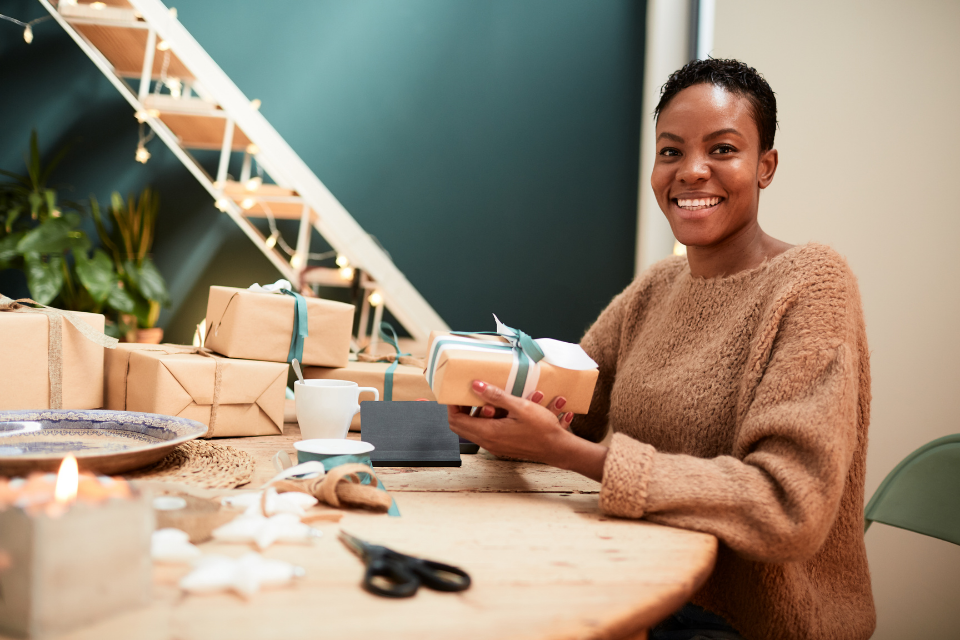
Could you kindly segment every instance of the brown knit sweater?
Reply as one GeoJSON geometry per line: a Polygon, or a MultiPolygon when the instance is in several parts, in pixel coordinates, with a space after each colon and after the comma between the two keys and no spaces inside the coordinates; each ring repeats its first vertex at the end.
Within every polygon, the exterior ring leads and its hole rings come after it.
{"type": "Polygon", "coordinates": [[[793,248],[756,268],[724,278],[693,278],[685,258],[670,258],[653,266],[615,298],[584,337],[581,345],[599,363],[600,375],[590,414],[574,420],[574,432],[595,441],[602,437],[608,421],[614,433],[604,470],[599,506],[609,514],[711,533],[721,541],[715,571],[692,602],[723,616],[748,639],[854,640],[870,638],[876,622],[863,536],[863,495],[870,394],[869,359],[857,282],[842,257],[826,246],[812,244],[793,248]]]}

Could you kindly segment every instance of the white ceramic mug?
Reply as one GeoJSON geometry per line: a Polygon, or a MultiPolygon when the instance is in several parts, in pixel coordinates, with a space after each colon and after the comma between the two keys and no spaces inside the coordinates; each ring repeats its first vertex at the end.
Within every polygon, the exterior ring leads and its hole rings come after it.
{"type": "Polygon", "coordinates": [[[352,418],[361,411],[358,400],[360,392],[369,391],[374,393],[376,402],[380,400],[377,388],[367,387],[360,387],[354,382],[350,381],[326,379],[308,379],[301,382],[297,380],[294,384],[295,400],[297,417],[303,439],[341,439],[346,437],[352,418]]]}

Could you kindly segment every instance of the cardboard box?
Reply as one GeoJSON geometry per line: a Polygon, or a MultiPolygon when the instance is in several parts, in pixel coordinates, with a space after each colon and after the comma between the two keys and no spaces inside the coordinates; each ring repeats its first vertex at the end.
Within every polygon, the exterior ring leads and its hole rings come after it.
{"type": "MultiPolygon", "coordinates": [[[[514,357],[509,350],[474,350],[465,346],[461,348],[452,346],[441,352],[433,366],[434,371],[432,389],[439,404],[474,406],[481,404],[479,398],[472,390],[472,381],[480,380],[505,389],[513,364],[514,357]]],[[[568,401],[563,410],[583,414],[588,413],[598,375],[598,369],[579,370],[560,368],[541,360],[539,378],[536,388],[545,395],[540,404],[546,406],[555,396],[563,396],[568,401]]],[[[508,344],[507,340],[498,336],[470,335],[479,347],[485,342],[500,345],[508,344]]],[[[448,332],[433,331],[430,336],[428,348],[428,369],[433,351],[433,343],[438,337],[449,336],[448,332]]]]}
{"type": "MultiPolygon", "coordinates": [[[[47,315],[20,311],[0,311],[0,410],[29,410],[50,409],[49,320],[47,315]]],[[[55,320],[62,324],[62,408],[80,410],[97,409],[103,406],[103,375],[104,347],[88,339],[68,321],[61,319],[55,320]]],[[[105,324],[104,316],[99,314],[72,312],[90,327],[102,334],[105,324]]]]}
{"type": "MultiPolygon", "coordinates": [[[[204,346],[227,357],[287,363],[294,323],[295,299],[289,295],[257,292],[229,287],[211,286],[209,292],[204,346]]],[[[307,297],[308,334],[305,338],[301,366],[343,367],[347,364],[353,325],[355,306],[339,302],[307,297]]]]}
{"type": "MultiPolygon", "coordinates": [[[[335,379],[356,382],[359,386],[374,387],[379,391],[381,399],[384,399],[384,384],[386,372],[391,363],[387,362],[361,362],[351,361],[343,368],[309,367],[303,370],[304,378],[335,379]]],[[[412,401],[421,399],[436,400],[424,376],[424,371],[421,367],[399,364],[393,374],[393,401],[412,401]]],[[[356,415],[351,423],[350,430],[361,431],[362,410],[360,414],[356,415]]],[[[362,392],[359,398],[360,402],[375,400],[371,392],[362,392]]]]}
{"type": "Polygon", "coordinates": [[[221,368],[221,385],[214,433],[205,437],[227,437],[273,435],[282,434],[285,391],[289,364],[213,357],[198,354],[196,348],[174,345],[148,345],[123,344],[107,352],[104,369],[105,409],[146,412],[188,418],[210,426],[217,363],[221,368]]]}

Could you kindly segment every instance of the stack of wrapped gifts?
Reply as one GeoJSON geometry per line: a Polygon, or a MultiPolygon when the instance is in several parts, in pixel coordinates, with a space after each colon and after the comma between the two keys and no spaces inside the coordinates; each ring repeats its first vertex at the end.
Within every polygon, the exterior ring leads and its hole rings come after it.
{"type": "Polygon", "coordinates": [[[0,303],[0,385],[5,390],[0,401],[0,410],[33,409],[104,409],[162,414],[195,420],[208,426],[207,438],[282,434],[286,385],[290,361],[295,358],[306,365],[338,367],[347,366],[355,307],[344,303],[302,296],[291,291],[288,284],[247,289],[211,286],[206,317],[206,337],[204,347],[120,343],[103,335],[104,315],[70,312],[34,305],[22,305],[4,297],[0,303]]]}
{"type": "MultiPolygon", "coordinates": [[[[377,389],[382,401],[406,401],[427,400],[432,401],[436,399],[425,377],[425,361],[421,358],[402,352],[395,330],[388,322],[382,322],[379,328],[380,336],[383,343],[392,349],[392,353],[385,354],[360,352],[355,358],[338,367],[324,366],[309,366],[303,370],[304,378],[345,380],[354,382],[363,387],[372,387],[377,389]]],[[[350,430],[361,431],[361,414],[356,414],[351,422],[350,430]]],[[[370,392],[361,392],[359,402],[374,400],[374,394],[370,392]]]]}

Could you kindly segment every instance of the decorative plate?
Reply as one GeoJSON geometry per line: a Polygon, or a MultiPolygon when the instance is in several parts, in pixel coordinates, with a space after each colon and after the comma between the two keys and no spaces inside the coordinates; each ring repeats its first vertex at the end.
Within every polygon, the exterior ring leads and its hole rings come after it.
{"type": "Polygon", "coordinates": [[[188,419],[145,413],[98,410],[42,410],[38,411],[0,411],[0,475],[24,475],[33,471],[56,471],[64,457],[72,452],[82,470],[105,474],[114,474],[138,468],[158,461],[178,445],[204,435],[208,429],[204,424],[188,419]]]}

